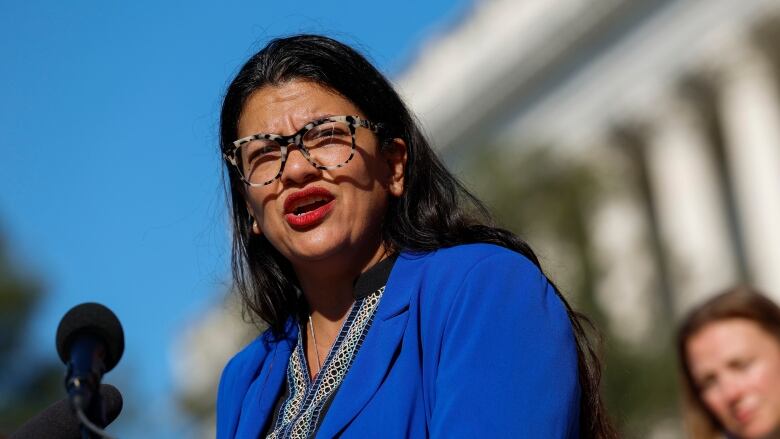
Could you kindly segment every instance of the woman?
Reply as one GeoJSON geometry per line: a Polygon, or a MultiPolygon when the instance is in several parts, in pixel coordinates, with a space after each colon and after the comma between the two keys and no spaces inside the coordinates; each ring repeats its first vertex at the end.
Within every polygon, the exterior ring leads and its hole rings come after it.
{"type": "Polygon", "coordinates": [[[720,438],[724,432],[732,437],[744,439],[759,439],[780,438],[780,308],[764,296],[746,287],[732,289],[715,297],[691,312],[685,320],[678,333],[678,349],[684,383],[685,405],[685,419],[692,438],[720,438]]]}
{"type": "Polygon", "coordinates": [[[356,51],[327,37],[305,35],[273,40],[243,66],[226,92],[221,115],[221,147],[226,159],[234,226],[233,271],[247,311],[271,327],[230,361],[223,373],[218,394],[218,438],[297,437],[440,437],[463,436],[508,437],[608,437],[611,433],[598,392],[599,366],[578,318],[540,270],[538,260],[526,244],[508,232],[487,225],[485,208],[441,165],[404,104],[385,78],[356,51]]]}

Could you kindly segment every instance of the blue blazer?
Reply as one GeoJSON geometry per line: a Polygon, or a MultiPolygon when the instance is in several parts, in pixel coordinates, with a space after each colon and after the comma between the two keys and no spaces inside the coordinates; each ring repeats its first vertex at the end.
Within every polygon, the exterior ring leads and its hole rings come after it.
{"type": "MultiPolygon", "coordinates": [[[[578,438],[580,397],[575,340],[565,308],[542,273],[527,258],[504,248],[487,244],[469,244],[422,254],[402,252],[394,265],[373,322],[364,341],[317,431],[317,438],[496,437],[519,438],[578,438]]],[[[288,361],[297,340],[297,325],[288,321],[286,334],[280,340],[266,331],[228,362],[220,381],[217,404],[217,438],[259,438],[268,422],[284,384],[288,361]]]]}

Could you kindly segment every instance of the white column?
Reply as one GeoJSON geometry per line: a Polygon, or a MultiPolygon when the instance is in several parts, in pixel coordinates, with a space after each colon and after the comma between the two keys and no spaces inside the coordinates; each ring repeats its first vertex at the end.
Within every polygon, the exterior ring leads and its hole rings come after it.
{"type": "Polygon", "coordinates": [[[724,52],[723,72],[719,86],[719,108],[725,135],[727,157],[732,174],[741,229],[744,240],[747,262],[754,285],[780,302],[780,105],[774,73],[768,61],[753,48],[742,45],[724,52]]]}
{"type": "Polygon", "coordinates": [[[610,330],[614,335],[633,346],[647,349],[653,342],[653,331],[659,307],[659,276],[652,252],[650,226],[644,209],[634,187],[625,181],[631,181],[633,169],[617,149],[613,148],[591,148],[588,158],[604,182],[604,187],[592,208],[588,223],[592,255],[596,269],[595,286],[597,302],[608,318],[610,330]]]}
{"type": "Polygon", "coordinates": [[[664,260],[672,287],[677,296],[674,300],[675,312],[679,315],[685,312],[693,305],[734,284],[737,279],[736,259],[729,236],[724,199],[720,191],[716,162],[701,119],[689,103],[673,98],[661,112],[648,132],[645,156],[647,160],[648,176],[656,207],[659,230],[664,252],[664,260]]]}

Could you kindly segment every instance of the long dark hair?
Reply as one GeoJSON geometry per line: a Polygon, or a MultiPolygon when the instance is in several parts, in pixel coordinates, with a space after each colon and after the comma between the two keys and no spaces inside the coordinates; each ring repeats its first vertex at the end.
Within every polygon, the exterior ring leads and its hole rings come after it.
{"type": "MultiPolygon", "coordinates": [[[[492,243],[517,251],[540,267],[537,257],[526,243],[510,232],[493,226],[487,209],[445,167],[433,151],[413,116],[385,77],[355,50],[330,38],[314,35],[299,35],[273,40],[246,62],[228,88],[222,106],[220,140],[223,151],[231,147],[237,136],[237,126],[245,101],[255,91],[266,85],[276,85],[293,80],[311,81],[342,95],[356,105],[369,120],[381,123],[380,144],[387,145],[395,138],[403,139],[407,147],[407,161],[404,174],[405,190],[400,198],[391,197],[383,224],[383,240],[387,248],[424,252],[465,243],[492,243]]],[[[251,219],[244,200],[246,188],[235,169],[226,164],[233,220],[233,243],[232,266],[236,285],[247,311],[255,318],[267,323],[276,333],[281,333],[288,318],[296,312],[295,277],[290,263],[276,251],[264,236],[251,233],[251,219]]],[[[584,438],[611,438],[616,436],[607,417],[599,390],[601,371],[599,360],[585,332],[593,326],[585,316],[575,312],[555,287],[556,292],[566,307],[576,336],[580,384],[582,388],[581,409],[581,433],[584,438]]]]}
{"type": "Polygon", "coordinates": [[[724,430],[722,424],[705,406],[693,378],[687,356],[687,341],[706,326],[717,321],[738,318],[753,321],[780,344],[780,307],[757,290],[747,286],[738,286],[721,293],[690,311],[683,321],[677,333],[677,348],[682,381],[684,418],[689,436],[699,439],[713,439],[721,437],[724,430]]]}

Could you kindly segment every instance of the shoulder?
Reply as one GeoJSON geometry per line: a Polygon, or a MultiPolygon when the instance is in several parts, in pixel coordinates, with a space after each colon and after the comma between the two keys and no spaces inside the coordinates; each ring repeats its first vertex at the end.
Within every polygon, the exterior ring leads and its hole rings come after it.
{"type": "Polygon", "coordinates": [[[418,329],[425,376],[431,377],[429,394],[433,405],[430,428],[431,436],[445,436],[464,431],[469,435],[510,435],[520,437],[562,437],[561,429],[576,429],[579,401],[577,345],[564,301],[540,269],[529,259],[514,251],[494,245],[475,244],[443,249],[420,258],[417,264],[429,264],[422,272],[420,286],[410,307],[418,329]],[[527,423],[528,418],[545,421],[527,423]],[[488,423],[476,421],[490,419],[488,423]]]}
{"type": "Polygon", "coordinates": [[[269,329],[251,342],[228,362],[223,371],[219,383],[217,395],[217,437],[233,437],[242,409],[242,404],[254,381],[263,373],[266,368],[270,370],[272,352],[277,352],[279,348],[285,348],[289,352],[289,346],[297,336],[297,326],[288,321],[287,332],[282,336],[275,336],[269,329]]]}
{"type": "Polygon", "coordinates": [[[493,274],[509,274],[512,279],[524,279],[535,282],[547,281],[541,270],[533,262],[523,255],[515,251],[494,244],[476,243],[454,246],[427,253],[421,253],[403,252],[399,258],[398,269],[408,275],[418,275],[423,283],[434,283],[441,287],[453,287],[460,284],[470,278],[478,278],[493,274]]]}
{"type": "Polygon", "coordinates": [[[285,334],[281,336],[274,334],[270,329],[263,332],[229,360],[222,372],[218,389],[218,405],[229,405],[228,401],[240,396],[242,399],[248,388],[264,366],[268,354],[273,351],[274,347],[282,343],[293,344],[297,336],[297,327],[291,320],[287,325],[285,334]]]}
{"type": "Polygon", "coordinates": [[[217,437],[224,438],[234,436],[242,408],[243,400],[254,380],[261,370],[268,353],[271,349],[268,343],[270,332],[266,331],[255,339],[230,359],[223,370],[218,386],[216,410],[217,417],[216,421],[217,437]]]}
{"type": "MultiPolygon", "coordinates": [[[[416,279],[417,297],[424,312],[431,316],[449,313],[455,308],[475,304],[487,312],[495,311],[494,307],[511,305],[512,311],[532,313],[540,307],[552,306],[563,310],[563,305],[547,278],[533,262],[518,252],[497,245],[480,243],[454,246],[423,254],[403,253],[399,259],[399,271],[404,277],[416,279]]],[[[568,320],[565,311],[555,313],[568,320]]]]}
{"type": "Polygon", "coordinates": [[[252,362],[257,359],[258,356],[263,356],[268,352],[272,337],[270,330],[266,330],[245,346],[228,361],[223,371],[223,379],[226,374],[230,375],[238,373],[244,366],[246,364],[252,362]]]}
{"type": "Polygon", "coordinates": [[[219,386],[219,399],[234,393],[254,375],[256,369],[270,350],[270,345],[272,342],[272,334],[270,330],[266,330],[247,345],[230,359],[223,369],[219,386]]]}
{"type": "Polygon", "coordinates": [[[468,244],[463,244],[450,247],[445,247],[432,252],[424,253],[420,253],[404,252],[403,255],[414,255],[422,260],[441,261],[459,260],[463,262],[478,262],[491,257],[503,257],[528,259],[518,253],[505,247],[493,244],[485,243],[472,243],[468,244]]]}

